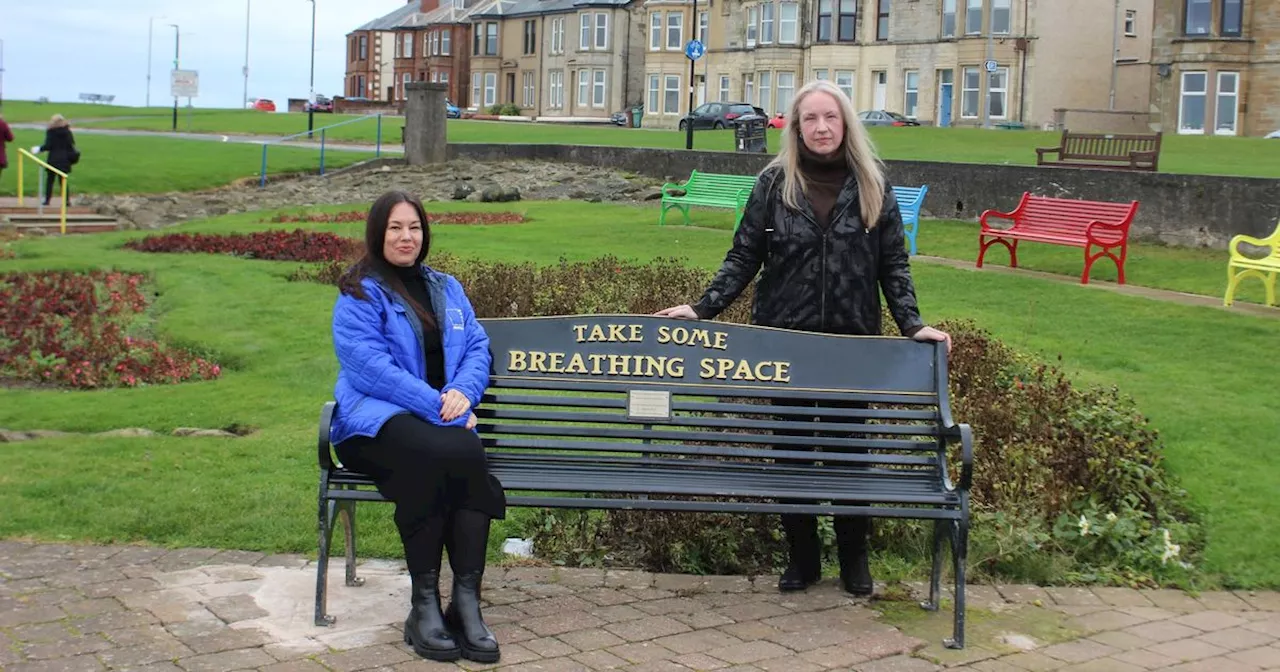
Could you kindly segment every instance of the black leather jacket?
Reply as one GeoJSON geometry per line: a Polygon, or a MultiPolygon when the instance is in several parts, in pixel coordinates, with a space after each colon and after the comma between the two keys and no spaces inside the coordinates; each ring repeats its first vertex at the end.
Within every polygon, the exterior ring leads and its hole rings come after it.
{"type": "Polygon", "coordinates": [[[838,196],[828,229],[819,227],[811,205],[805,200],[802,212],[789,209],[783,201],[781,168],[768,168],[760,175],[746,204],[744,215],[720,270],[700,300],[692,306],[702,319],[713,318],[729,306],[760,271],[752,309],[752,323],[775,327],[836,334],[873,335],[881,334],[881,289],[901,333],[911,336],[923,326],[913,287],[900,210],[891,188],[887,184],[884,205],[877,227],[867,230],[862,221],[856,180],[851,174],[838,196]]]}

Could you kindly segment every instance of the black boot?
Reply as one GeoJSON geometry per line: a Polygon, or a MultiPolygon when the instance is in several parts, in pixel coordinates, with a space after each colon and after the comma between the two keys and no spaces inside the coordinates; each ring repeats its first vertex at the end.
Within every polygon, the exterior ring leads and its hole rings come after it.
{"type": "Polygon", "coordinates": [[[497,662],[500,657],[500,649],[495,637],[483,620],[480,610],[480,587],[482,572],[476,572],[461,575],[455,574],[451,601],[445,615],[445,620],[450,628],[457,636],[461,646],[461,653],[464,658],[477,662],[488,663],[497,662]]]}
{"type": "Polygon", "coordinates": [[[442,612],[438,585],[439,571],[433,570],[424,573],[412,575],[411,609],[404,627],[404,641],[421,657],[436,661],[453,661],[460,658],[460,648],[446,626],[442,612]]]}
{"type": "Polygon", "coordinates": [[[821,577],[821,544],[817,530],[817,522],[814,516],[786,514],[781,516],[789,552],[789,560],[787,568],[779,578],[778,589],[783,592],[800,591],[817,582],[821,577]]]}
{"type": "Polygon", "coordinates": [[[870,527],[870,519],[862,516],[856,517],[836,517],[834,523],[836,533],[840,570],[841,582],[845,591],[859,597],[871,596],[874,588],[873,580],[869,569],[868,542],[870,527]]]}

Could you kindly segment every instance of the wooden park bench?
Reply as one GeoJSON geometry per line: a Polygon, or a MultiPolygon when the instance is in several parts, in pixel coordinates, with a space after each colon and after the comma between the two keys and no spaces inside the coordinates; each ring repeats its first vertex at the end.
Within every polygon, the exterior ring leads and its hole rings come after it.
{"type": "Polygon", "coordinates": [[[1119,134],[1075,133],[1064,129],[1059,146],[1048,148],[1036,148],[1037,165],[1053,167],[1090,167],[1153,172],[1157,170],[1162,134],[1119,134]],[[1057,160],[1049,160],[1045,156],[1057,154],[1057,160]]]}
{"type": "MultiPolygon", "coordinates": [[[[964,647],[965,568],[970,517],[969,494],[973,466],[971,429],[950,417],[946,346],[898,337],[852,337],[645,316],[566,316],[481,320],[490,339],[493,362],[490,386],[475,412],[491,472],[503,484],[510,506],[772,514],[854,515],[934,520],[932,576],[926,609],[937,610],[945,545],[950,545],[954,571],[954,633],[947,646],[964,647]],[[953,456],[959,474],[954,482],[947,445],[957,444],[953,456]],[[813,447],[822,447],[821,462],[815,464],[813,447]],[[817,412],[814,399],[828,407],[817,412]]],[[[332,532],[340,520],[345,531],[346,586],[357,586],[355,509],[358,501],[384,501],[368,476],[342,467],[330,452],[329,430],[334,404],[323,406],[319,427],[319,537],[315,623],[323,627],[336,620],[326,612],[326,579],[332,532]]]]}
{"type": "Polygon", "coordinates": [[[1239,282],[1246,277],[1253,276],[1263,281],[1266,291],[1265,303],[1269,306],[1276,305],[1276,278],[1280,271],[1280,222],[1274,232],[1267,237],[1261,239],[1241,234],[1233,237],[1229,245],[1228,277],[1229,281],[1224,300],[1224,306],[1230,306],[1239,282]],[[1266,255],[1261,257],[1246,256],[1238,249],[1241,242],[1261,248],[1269,248],[1266,255]]]}
{"type": "Polygon", "coordinates": [[[904,227],[904,232],[910,246],[909,251],[910,256],[917,254],[917,239],[921,209],[928,190],[927,184],[919,187],[893,186],[892,187],[900,209],[904,227]]]}
{"type": "Polygon", "coordinates": [[[1010,267],[1017,268],[1017,244],[1022,240],[1084,248],[1085,260],[1081,283],[1088,284],[1091,267],[1101,257],[1108,257],[1116,263],[1118,271],[1118,284],[1124,284],[1129,230],[1139,204],[1137,200],[1126,203],[1104,202],[1034,196],[1025,191],[1018,205],[1011,213],[987,209],[980,217],[979,251],[976,266],[982,268],[986,251],[995,243],[1003,244],[1010,252],[1010,267]],[[994,228],[987,222],[991,218],[1010,219],[1013,223],[1010,228],[994,228]]]}
{"type": "Polygon", "coordinates": [[[667,183],[663,185],[659,225],[664,225],[668,210],[674,208],[678,209],[683,213],[685,225],[690,224],[689,206],[700,206],[735,209],[737,216],[735,222],[735,230],[740,222],[744,212],[746,202],[757,180],[757,175],[738,175],[707,173],[693,170],[688,180],[683,183],[667,183]]]}

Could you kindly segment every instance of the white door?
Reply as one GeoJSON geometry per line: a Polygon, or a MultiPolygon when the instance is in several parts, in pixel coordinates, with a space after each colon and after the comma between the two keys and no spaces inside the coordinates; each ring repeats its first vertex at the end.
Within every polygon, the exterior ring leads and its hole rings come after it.
{"type": "Polygon", "coordinates": [[[874,105],[873,109],[880,110],[885,109],[886,105],[887,85],[887,72],[883,71],[873,73],[874,83],[874,94],[873,99],[874,105]]]}
{"type": "Polygon", "coordinates": [[[704,75],[699,75],[696,93],[696,97],[697,105],[701,105],[707,102],[706,99],[706,79],[704,75]]]}

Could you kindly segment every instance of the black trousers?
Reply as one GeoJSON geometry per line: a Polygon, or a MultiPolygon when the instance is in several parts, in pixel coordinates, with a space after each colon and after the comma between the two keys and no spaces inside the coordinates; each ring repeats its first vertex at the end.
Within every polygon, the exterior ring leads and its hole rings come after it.
{"type": "MultiPolygon", "coordinates": [[[[45,170],[45,197],[44,204],[48,205],[55,196],[53,188],[55,179],[61,184],[63,178],[51,171],[45,170]]],[[[70,188],[68,184],[67,196],[70,197],[70,188]]],[[[56,196],[61,199],[60,191],[56,196]]]]}
{"type": "Polygon", "coordinates": [[[409,414],[400,414],[386,422],[376,438],[354,437],[336,445],[336,452],[343,464],[372,476],[380,493],[395,504],[395,521],[404,546],[408,570],[413,574],[439,569],[445,538],[460,539],[460,543],[450,543],[450,560],[455,572],[482,570],[487,539],[466,539],[469,529],[483,529],[478,535],[487,535],[487,521],[491,518],[504,518],[506,503],[502,485],[489,473],[485,452],[478,435],[464,428],[432,425],[409,414]],[[465,529],[454,529],[459,520],[468,521],[465,529]],[[470,522],[481,518],[482,527],[470,522]]]}

